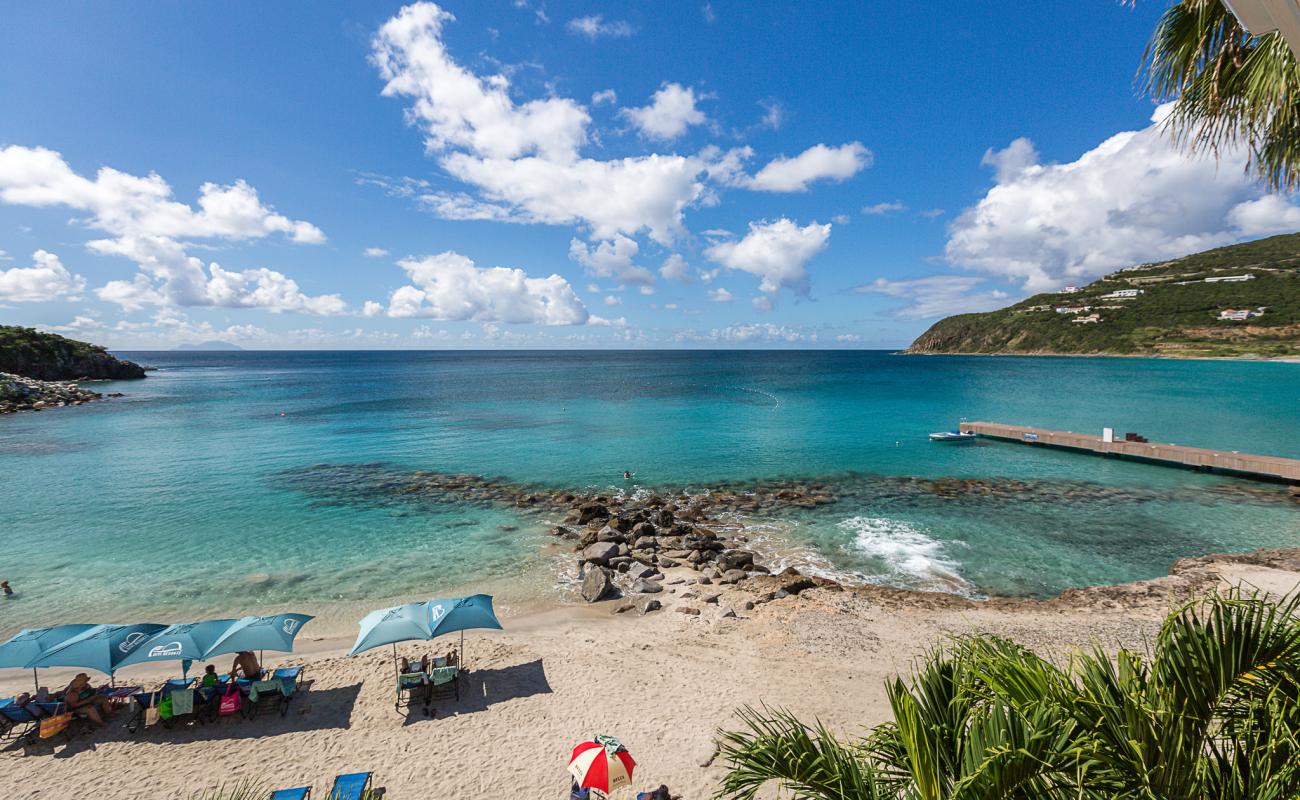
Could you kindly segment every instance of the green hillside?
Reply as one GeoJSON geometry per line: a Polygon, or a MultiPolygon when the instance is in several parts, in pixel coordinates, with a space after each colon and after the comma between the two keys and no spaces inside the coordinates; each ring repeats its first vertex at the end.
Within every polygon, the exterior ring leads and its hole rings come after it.
{"type": "Polygon", "coordinates": [[[936,323],[908,348],[909,353],[1156,355],[1191,357],[1267,357],[1300,356],[1300,234],[1289,234],[1212,250],[1166,262],[1140,265],[1112,273],[1072,293],[1043,293],[995,312],[955,315],[936,323]],[[1218,319],[1224,309],[1247,309],[1254,313],[1262,307],[1263,311],[1241,322],[1218,319]],[[1114,291],[1141,291],[1133,298],[1103,298],[1114,291]],[[1236,283],[1214,279],[1246,275],[1254,277],[1236,283]],[[1089,310],[1062,314],[1055,309],[1086,306],[1089,310]],[[1098,322],[1075,322],[1097,314],[1098,322]]]}
{"type": "Polygon", "coordinates": [[[146,377],[144,369],[135,363],[117,359],[102,347],[29,328],[0,325],[0,371],[45,381],[88,379],[133,379],[146,377]]]}

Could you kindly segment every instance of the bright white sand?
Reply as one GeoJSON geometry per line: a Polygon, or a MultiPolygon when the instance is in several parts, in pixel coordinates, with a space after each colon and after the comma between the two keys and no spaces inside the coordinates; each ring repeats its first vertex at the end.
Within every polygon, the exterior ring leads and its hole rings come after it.
{"type": "MultiPolygon", "coordinates": [[[[182,798],[230,779],[261,778],[273,789],[308,784],[323,798],[335,773],[372,770],[390,798],[566,798],[565,767],[571,746],[599,732],[619,736],[637,760],[636,789],[665,784],[685,798],[710,798],[723,772],[719,765],[705,766],[717,727],[732,725],[737,707],[762,703],[791,709],[807,721],[818,719],[851,736],[888,717],[883,681],[909,669],[912,659],[956,634],[998,632],[1058,658],[1097,642],[1144,647],[1171,602],[1171,592],[1204,586],[1170,578],[1046,603],[1000,601],[981,604],[890,590],[847,592],[816,589],[740,611],[746,592],[734,589],[723,595],[720,607],[736,607],[740,619],[720,619],[718,606],[677,598],[686,585],[662,595],[666,609],[644,617],[610,614],[610,601],[590,607],[566,606],[504,619],[506,631],[467,634],[469,674],[463,681],[462,699],[438,703],[436,718],[394,713],[392,662],[386,649],[351,659],[342,656],[351,641],[307,641],[291,662],[309,664],[310,686],[293,700],[288,716],[128,734],[121,713],[107,729],[77,738],[71,744],[0,754],[0,798],[182,798]],[[703,609],[697,618],[672,610],[678,604],[703,609]]],[[[0,683],[0,696],[30,688],[30,675],[7,671],[0,683]]],[[[1269,586],[1295,585],[1295,572],[1287,580],[1268,575],[1269,586]]],[[[67,673],[49,671],[42,682],[67,681],[67,673]]],[[[1265,577],[1257,568],[1242,568],[1259,581],[1265,577]]],[[[412,642],[402,652],[415,656],[421,648],[412,642]]]]}

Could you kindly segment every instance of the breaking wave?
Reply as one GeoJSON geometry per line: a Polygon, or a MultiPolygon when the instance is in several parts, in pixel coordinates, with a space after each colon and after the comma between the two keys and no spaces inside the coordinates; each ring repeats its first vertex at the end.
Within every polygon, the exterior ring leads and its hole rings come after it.
{"type": "Polygon", "coordinates": [[[882,562],[888,573],[866,577],[871,582],[966,595],[975,594],[975,588],[958,573],[959,563],[947,556],[945,543],[931,537],[905,522],[885,518],[857,516],[839,522],[840,529],[853,536],[852,542],[846,546],[854,555],[863,556],[882,562]]]}

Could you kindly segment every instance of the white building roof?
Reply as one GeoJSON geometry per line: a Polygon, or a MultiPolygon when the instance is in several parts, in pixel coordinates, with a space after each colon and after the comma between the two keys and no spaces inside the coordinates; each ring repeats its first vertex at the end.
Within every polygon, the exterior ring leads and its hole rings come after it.
{"type": "Polygon", "coordinates": [[[1223,0],[1225,4],[1243,26],[1253,35],[1262,35],[1278,30],[1289,44],[1294,54],[1300,59],[1300,0],[1223,0]]]}

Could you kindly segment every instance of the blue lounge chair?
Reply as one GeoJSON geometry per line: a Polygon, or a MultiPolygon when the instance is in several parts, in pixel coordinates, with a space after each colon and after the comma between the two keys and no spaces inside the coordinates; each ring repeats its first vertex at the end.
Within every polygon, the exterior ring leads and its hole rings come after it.
{"type": "Polygon", "coordinates": [[[32,703],[21,705],[10,703],[0,707],[0,718],[4,719],[0,727],[0,741],[11,741],[21,739],[33,731],[38,725],[40,720],[43,716],[36,704],[32,703]]]}
{"type": "Polygon", "coordinates": [[[424,708],[426,712],[429,704],[429,685],[422,672],[412,672],[397,675],[395,709],[400,714],[405,709],[409,709],[418,705],[424,708]]]}
{"type": "Polygon", "coordinates": [[[372,772],[345,774],[337,776],[327,800],[361,800],[368,788],[372,777],[372,772]]]}
{"type": "Polygon", "coordinates": [[[278,709],[281,717],[286,715],[290,702],[299,689],[300,679],[305,667],[287,667],[272,671],[264,670],[258,683],[257,698],[253,698],[251,681],[245,690],[249,697],[250,702],[246,703],[245,710],[246,717],[251,719],[268,710],[278,709]]]}
{"type": "Polygon", "coordinates": [[[272,792],[269,800],[309,800],[311,791],[311,787],[299,787],[279,790],[272,792]]]}

